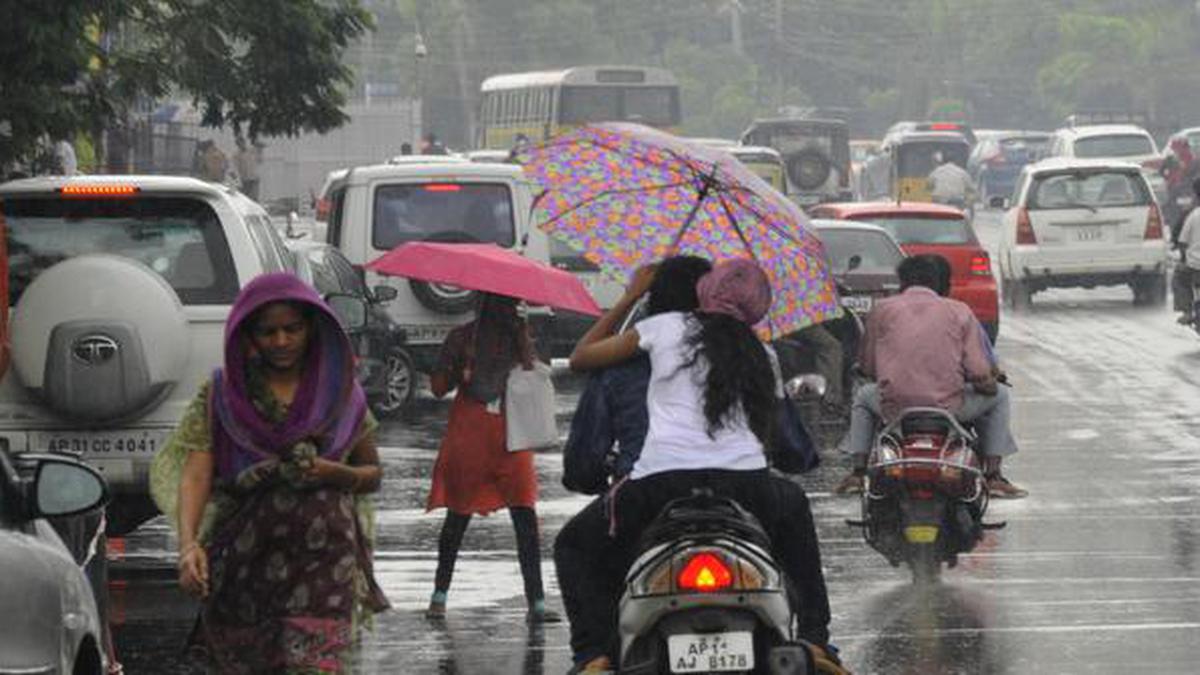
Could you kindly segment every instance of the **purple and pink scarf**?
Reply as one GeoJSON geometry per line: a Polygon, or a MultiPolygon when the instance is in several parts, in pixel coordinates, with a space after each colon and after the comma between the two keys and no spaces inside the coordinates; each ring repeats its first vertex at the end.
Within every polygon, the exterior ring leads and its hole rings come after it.
{"type": "Polygon", "coordinates": [[[254,278],[237,296],[226,325],[224,367],[214,373],[210,404],[214,459],[218,479],[232,482],[244,470],[264,460],[285,459],[292,446],[304,441],[315,443],[319,456],[339,462],[348,452],[366,412],[365,396],[355,377],[354,355],[349,339],[332,310],[312,287],[290,273],[271,273],[254,278]],[[284,420],[280,424],[265,419],[255,406],[247,387],[248,347],[248,321],[257,310],[269,304],[284,301],[304,304],[313,307],[314,324],[300,386],[284,420]]]}

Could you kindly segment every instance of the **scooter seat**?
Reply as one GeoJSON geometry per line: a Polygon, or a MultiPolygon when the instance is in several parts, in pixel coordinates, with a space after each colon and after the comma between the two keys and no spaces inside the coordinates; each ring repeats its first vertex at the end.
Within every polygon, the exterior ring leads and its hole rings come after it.
{"type": "Polygon", "coordinates": [[[642,537],[642,550],[655,545],[689,536],[727,536],[750,542],[770,550],[770,540],[758,519],[733,499],[717,496],[708,491],[701,491],[696,494],[669,502],[645,530],[642,537]]]}

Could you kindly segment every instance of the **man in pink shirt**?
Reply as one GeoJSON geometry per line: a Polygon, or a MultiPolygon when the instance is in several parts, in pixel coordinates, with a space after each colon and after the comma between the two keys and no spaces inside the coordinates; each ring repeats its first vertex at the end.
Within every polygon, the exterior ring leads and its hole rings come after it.
{"type": "Polygon", "coordinates": [[[846,447],[854,458],[854,471],[836,488],[839,493],[861,491],[866,462],[881,418],[891,420],[907,407],[935,407],[952,411],[959,420],[973,423],[979,436],[979,448],[990,494],[997,497],[1023,497],[1026,493],[1000,475],[1001,459],[1018,451],[1009,429],[1010,401],[1006,390],[998,388],[992,363],[984,349],[982,328],[965,303],[940,296],[936,290],[941,284],[942,266],[935,256],[921,255],[905,259],[898,268],[902,292],[879,303],[868,316],[860,353],[860,368],[876,382],[864,386],[856,393],[846,447]]]}

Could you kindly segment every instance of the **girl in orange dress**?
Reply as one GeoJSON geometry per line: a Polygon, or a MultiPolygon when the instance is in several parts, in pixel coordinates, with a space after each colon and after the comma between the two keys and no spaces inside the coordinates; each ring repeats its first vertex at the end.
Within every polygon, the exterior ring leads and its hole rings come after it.
{"type": "Polygon", "coordinates": [[[503,296],[483,294],[477,319],[452,331],[444,342],[437,366],[431,376],[431,390],[439,398],[454,388],[458,390],[449,414],[448,427],[437,457],[427,509],[448,508],[441,532],[435,587],[426,615],[437,620],[445,616],[447,597],[458,552],[467,527],[473,514],[485,515],[504,507],[508,508],[516,534],[517,550],[531,622],[558,622],[558,615],[545,609],[536,511],[537,481],[532,451],[509,452],[506,447],[504,395],[508,373],[519,364],[529,366],[536,357],[527,323],[517,312],[517,300],[503,296]]]}

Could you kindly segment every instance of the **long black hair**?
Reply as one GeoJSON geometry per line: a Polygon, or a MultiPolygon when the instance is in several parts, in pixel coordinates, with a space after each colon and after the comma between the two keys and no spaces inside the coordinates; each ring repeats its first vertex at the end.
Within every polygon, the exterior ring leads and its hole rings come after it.
{"type": "Polygon", "coordinates": [[[708,368],[704,391],[704,409],[709,437],[714,437],[717,431],[743,419],[753,434],[766,446],[770,443],[775,404],[776,385],[774,371],[764,345],[746,323],[725,314],[696,312],[686,340],[692,354],[683,367],[692,368],[702,357],[708,368]]]}

